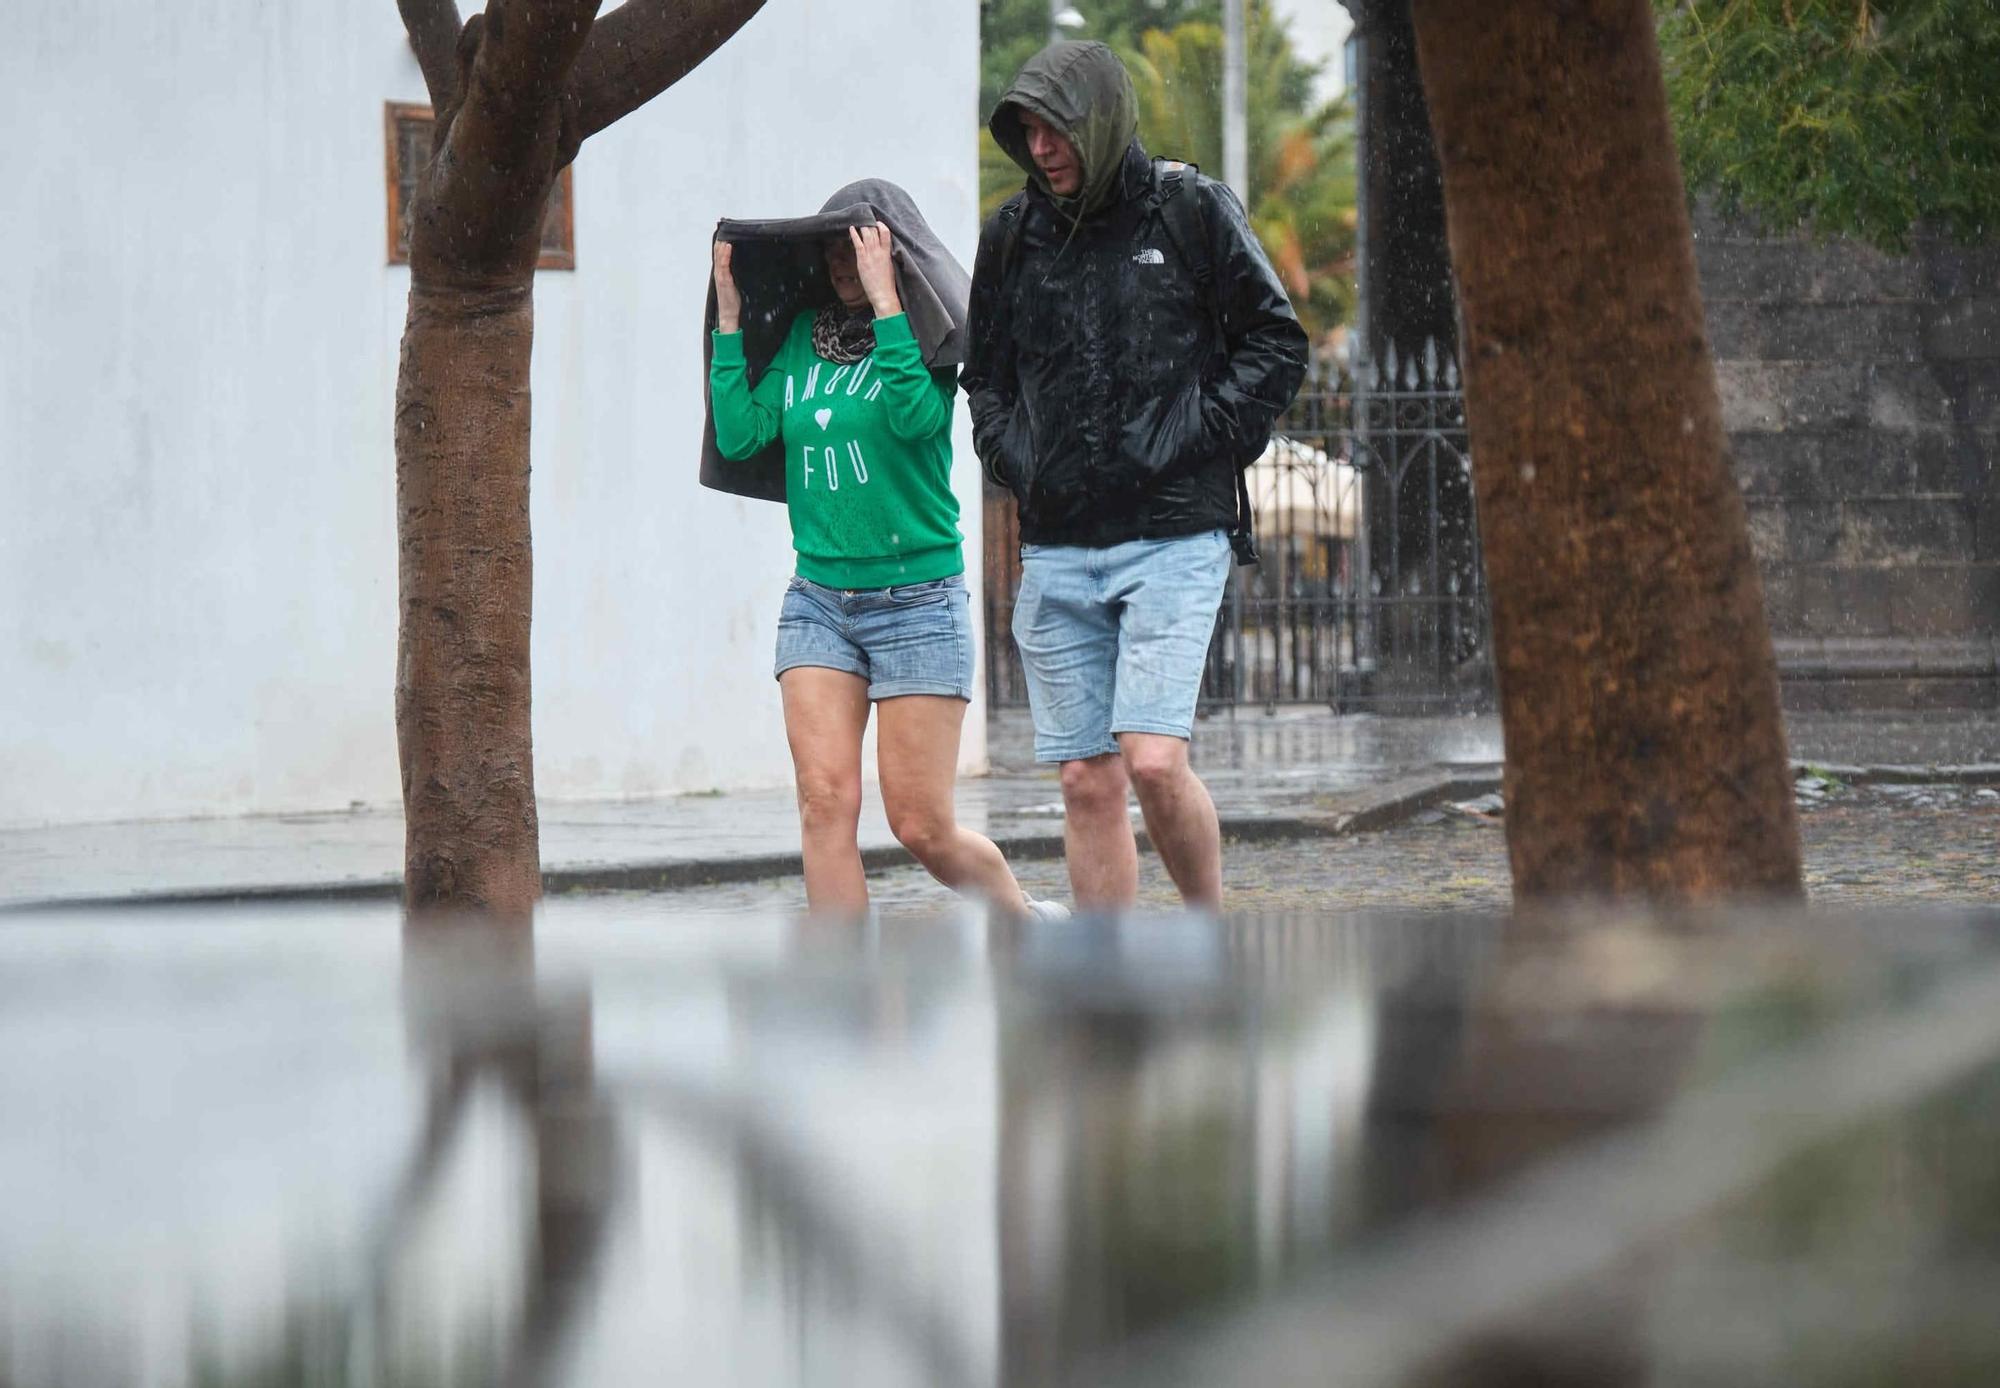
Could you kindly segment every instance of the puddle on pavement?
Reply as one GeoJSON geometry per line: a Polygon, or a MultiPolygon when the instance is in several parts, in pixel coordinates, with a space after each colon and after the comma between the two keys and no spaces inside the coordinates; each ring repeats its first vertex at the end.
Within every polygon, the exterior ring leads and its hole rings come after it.
{"type": "Polygon", "coordinates": [[[1222,923],[1167,917],[1003,929],[968,915],[855,929],[773,919],[681,919],[620,898],[551,900],[535,935],[410,933],[380,908],[29,915],[0,927],[0,1381],[24,1384],[1220,1383],[1525,1382],[1583,1363],[1595,1383],[1858,1383],[1948,1358],[1979,1380],[2000,1363],[1990,1297],[2000,1272],[2000,916],[1586,918],[1382,917],[1222,923]]]}

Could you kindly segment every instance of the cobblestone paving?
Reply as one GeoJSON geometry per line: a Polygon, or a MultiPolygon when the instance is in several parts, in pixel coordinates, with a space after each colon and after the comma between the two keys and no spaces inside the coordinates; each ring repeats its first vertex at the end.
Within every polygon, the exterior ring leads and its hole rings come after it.
{"type": "Polygon", "coordinates": [[[1840,789],[1821,797],[1800,797],[1809,887],[1813,900],[1829,904],[1930,901],[2000,905],[2000,790],[1922,786],[1840,789]]]}
{"type": "MultiPolygon", "coordinates": [[[[1800,797],[1809,894],[1814,903],[1831,906],[1894,903],[2000,904],[2000,789],[1926,786],[1815,788],[1808,783],[1800,797]]],[[[1375,908],[1468,909],[1503,907],[1510,897],[1500,820],[1472,810],[1432,810],[1407,826],[1352,837],[1231,845],[1225,859],[1229,909],[1250,912],[1375,908]]],[[[673,893],[659,900],[688,912],[787,911],[802,907],[803,893],[797,878],[673,893]]],[[[950,894],[913,867],[873,875],[870,893],[879,910],[894,916],[948,906],[950,894]]],[[[1029,893],[1067,900],[1067,878],[1060,861],[1017,863],[1017,873],[1029,893]]],[[[1165,908],[1178,901],[1156,857],[1142,857],[1142,905],[1165,908]]]]}

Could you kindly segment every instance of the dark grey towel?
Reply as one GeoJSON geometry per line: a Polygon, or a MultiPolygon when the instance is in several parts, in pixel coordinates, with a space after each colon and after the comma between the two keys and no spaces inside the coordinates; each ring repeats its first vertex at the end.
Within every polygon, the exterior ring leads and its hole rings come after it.
{"type": "MultiPolygon", "coordinates": [[[[799,314],[835,300],[821,249],[826,238],[850,227],[882,223],[893,235],[898,292],[927,364],[935,370],[961,365],[966,347],[969,274],[936,237],[907,193],[888,181],[867,178],[838,190],[817,215],[781,220],[721,220],[715,238],[733,243],[732,272],[743,300],[742,325],[749,376],[754,385],[768,367],[799,314]]],[[[699,477],[704,487],[777,502],[785,499],[785,464],[780,440],[743,462],[724,459],[716,448],[708,381],[717,311],[712,273],[705,311],[703,342],[705,416],[699,477]]]]}

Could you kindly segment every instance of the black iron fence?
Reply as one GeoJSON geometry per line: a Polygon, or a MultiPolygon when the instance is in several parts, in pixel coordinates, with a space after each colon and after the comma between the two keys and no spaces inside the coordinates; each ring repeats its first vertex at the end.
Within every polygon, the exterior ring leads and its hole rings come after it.
{"type": "MultiPolygon", "coordinates": [[[[1202,695],[1205,707],[1315,703],[1346,709],[1423,712],[1478,706],[1490,697],[1487,606],[1472,499],[1469,450],[1456,365],[1428,345],[1423,352],[1346,370],[1330,362],[1317,367],[1278,427],[1272,446],[1248,473],[1262,563],[1234,571],[1209,654],[1202,695]]],[[[1009,630],[1020,571],[1011,502],[1004,498],[987,508],[988,695],[995,707],[1025,704],[1025,685],[1009,630]]]]}

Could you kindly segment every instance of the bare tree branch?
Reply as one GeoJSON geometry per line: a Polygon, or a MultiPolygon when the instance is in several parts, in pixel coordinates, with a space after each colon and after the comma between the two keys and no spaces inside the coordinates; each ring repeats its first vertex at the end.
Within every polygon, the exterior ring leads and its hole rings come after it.
{"type": "Polygon", "coordinates": [[[587,138],[634,111],[678,81],[720,47],[763,7],[765,0],[628,0],[597,23],[570,79],[580,105],[580,138],[587,138]]]}
{"type": "Polygon", "coordinates": [[[427,189],[415,205],[411,247],[412,275],[434,283],[459,274],[474,282],[498,269],[531,271],[551,183],[580,141],[575,100],[569,84],[571,71],[589,36],[601,0],[489,0],[484,11],[468,20],[457,42],[457,105],[440,113],[427,189]]]}
{"type": "Polygon", "coordinates": [[[488,0],[483,32],[472,70],[468,106],[476,94],[485,114],[495,122],[504,143],[538,139],[540,121],[558,109],[567,90],[572,70],[592,31],[601,0],[488,0]]]}
{"type": "Polygon", "coordinates": [[[398,0],[398,7],[412,48],[423,74],[434,111],[441,111],[454,104],[457,96],[458,66],[456,50],[461,24],[455,0],[398,0]]]}

